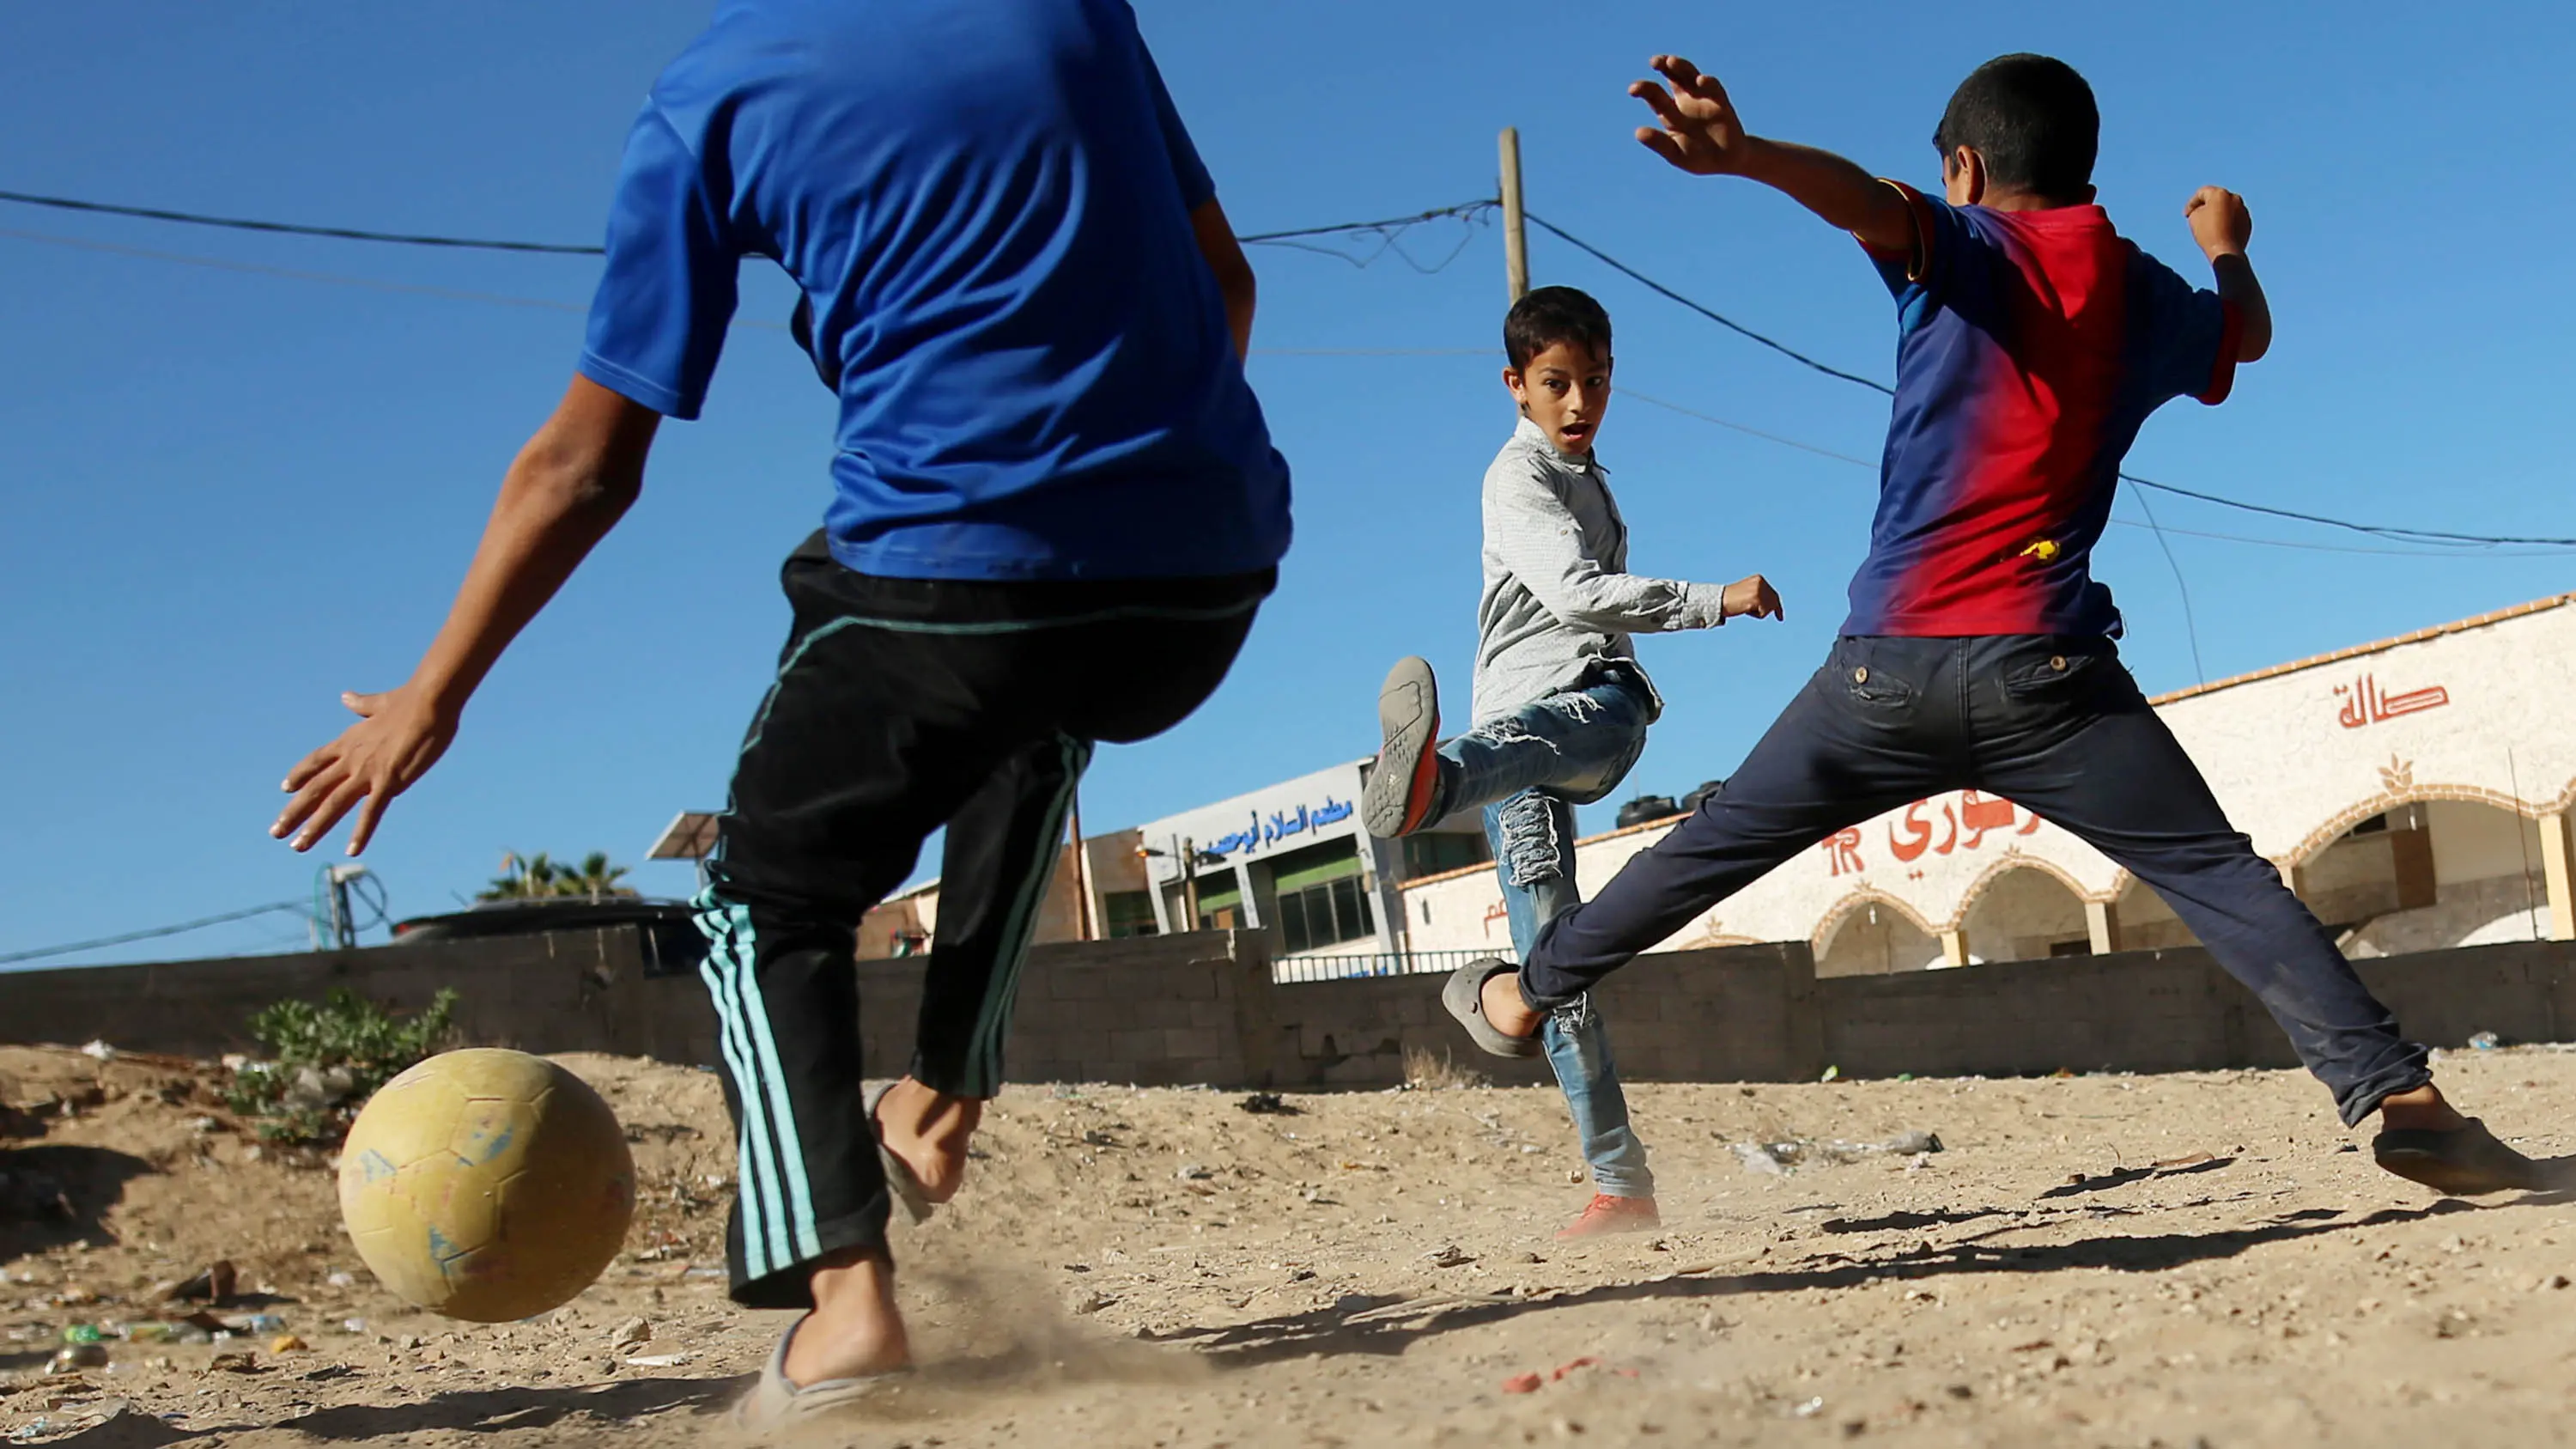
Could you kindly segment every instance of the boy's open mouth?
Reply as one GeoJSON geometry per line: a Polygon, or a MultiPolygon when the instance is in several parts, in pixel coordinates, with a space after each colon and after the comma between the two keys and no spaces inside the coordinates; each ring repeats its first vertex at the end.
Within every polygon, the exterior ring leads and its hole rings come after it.
{"type": "Polygon", "coordinates": [[[1561,426],[1560,435],[1569,442],[1578,442],[1587,440],[1594,426],[1587,422],[1572,422],[1561,426]]]}

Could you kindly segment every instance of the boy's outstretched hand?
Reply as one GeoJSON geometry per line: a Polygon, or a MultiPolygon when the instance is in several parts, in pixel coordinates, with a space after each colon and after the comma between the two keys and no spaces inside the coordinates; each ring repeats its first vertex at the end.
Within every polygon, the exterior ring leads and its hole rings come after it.
{"type": "Polygon", "coordinates": [[[1677,168],[1699,175],[1739,174],[1745,170],[1748,136],[1722,85],[1684,58],[1658,54],[1650,63],[1671,85],[1671,91],[1648,79],[1634,82],[1627,93],[1642,100],[1654,111],[1661,127],[1639,127],[1635,134],[1640,142],[1677,168]]]}
{"type": "Polygon", "coordinates": [[[1756,574],[1726,586],[1722,593],[1722,610],[1726,617],[1768,617],[1777,620],[1785,620],[1785,610],[1779,595],[1764,576],[1756,574]]]}
{"type": "Polygon", "coordinates": [[[2196,240],[2208,258],[2214,261],[2223,255],[2243,253],[2250,242],[2253,225],[2247,205],[2237,194],[2216,186],[2202,186],[2187,202],[2184,214],[2196,240]]]}
{"type": "Polygon", "coordinates": [[[359,811],[346,851],[353,856],[362,852],[390,801],[418,780],[443,754],[455,736],[456,721],[427,706],[408,686],[376,695],[343,694],[342,703],[362,717],[335,740],[310,754],[289,772],[282,787],[294,795],[270,829],[273,838],[291,838],[294,850],[308,850],[354,807],[359,811]]]}

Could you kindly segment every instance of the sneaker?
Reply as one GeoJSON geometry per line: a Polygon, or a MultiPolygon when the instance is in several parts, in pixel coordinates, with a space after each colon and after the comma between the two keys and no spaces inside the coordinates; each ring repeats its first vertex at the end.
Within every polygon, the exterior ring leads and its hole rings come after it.
{"type": "Polygon", "coordinates": [[[1575,1222],[1555,1234],[1557,1241],[1570,1241],[1599,1236],[1653,1230],[1661,1226],[1655,1199],[1651,1197],[1633,1198],[1596,1193],[1575,1222]]]}
{"type": "Polygon", "coordinates": [[[1373,837],[1389,838],[1412,833],[1429,823],[1438,792],[1438,759],[1433,749],[1438,737],[1439,719],[1436,681],[1429,663],[1420,657],[1406,657],[1394,666],[1383,684],[1378,708],[1383,738],[1382,751],[1363,789],[1363,824],[1373,837]]]}

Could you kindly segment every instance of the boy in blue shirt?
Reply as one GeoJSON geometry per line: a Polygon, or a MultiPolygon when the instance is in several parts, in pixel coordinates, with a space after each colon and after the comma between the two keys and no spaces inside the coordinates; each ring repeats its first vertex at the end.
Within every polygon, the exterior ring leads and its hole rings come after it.
{"type": "Polygon", "coordinates": [[[1097,741],[1140,741],[1186,717],[1225,676],[1289,542],[1288,478],[1240,367],[1253,313],[1253,279],[1123,0],[730,0],[656,83],[628,139],[585,349],[565,400],[515,462],[450,617],[408,684],[343,700],[363,719],[296,767],[275,833],[304,850],[353,809],[352,854],[363,848],[387,803],[437,761],[482,675],[636,497],[659,420],[696,417],[726,336],[742,257],[773,258],[801,287],[798,335],[841,403],[825,530],[784,567],[794,625],[739,757],[700,909],[740,1163],[729,1245],[732,1297],[746,1307],[803,1308],[741,1412],[767,1424],[846,1404],[910,1361],[884,1236],[895,1195],[917,1216],[955,1192],[982,1101],[997,1092],[1017,978],[1077,780],[1097,741]],[[858,919],[909,874],[924,838],[946,825],[942,910],[908,1075],[863,1100],[853,956],[858,919]]]}
{"type": "MultiPolygon", "coordinates": [[[[1724,587],[1628,574],[1628,531],[1595,448],[1611,396],[1612,324],[1589,294],[1563,286],[1536,289],[1515,302],[1504,321],[1505,381],[1520,421],[1482,480],[1482,578],[1472,729],[1442,743],[1434,674],[1419,656],[1397,662],[1380,691],[1381,753],[1364,785],[1363,820],[1381,838],[1407,834],[1468,810],[1482,811],[1516,952],[1526,955],[1543,923],[1581,899],[1575,878],[1574,807],[1606,798],[1634,766],[1663,702],[1634,656],[1630,634],[1716,627],[1733,615],[1782,616],[1778,598],[1760,574],[1724,587]]],[[[1569,1108],[1597,1192],[1560,1240],[1653,1228],[1660,1223],[1645,1146],[1632,1128],[1604,1023],[1585,997],[1550,1013],[1539,1041],[1505,1044],[1515,1056],[1545,1051],[1569,1108]]],[[[1487,962],[1454,976],[1449,994],[1472,996],[1499,966],[1487,962]]]]}
{"type": "Polygon", "coordinates": [[[1665,81],[1632,86],[1657,117],[1638,139],[1682,171],[1744,176],[1777,188],[1861,242],[1899,305],[1898,379],[1871,549],[1851,587],[1852,608],[1829,660],[1718,793],[1584,905],[1554,919],[1515,973],[1497,972],[1460,1011],[1490,1049],[1533,1034],[1542,1015],[1835,830],[1931,794],[1968,787],[2009,798],[2083,839],[2155,889],[2225,968],[2260,998],[2351,1126],[2379,1113],[2378,1164],[2447,1193],[2540,1186],[2535,1166],[2443,1101],[2421,1046],[2408,1042],[2280,875],[2229,823],[2201,776],[2116,657],[2120,618],[2088,557],[2107,522],[2122,458],[2148,415],[2175,396],[2222,402],[2238,364],[2261,358],[2272,340],[2269,310],[2245,254],[2251,217],[2233,193],[2203,187],[2184,213],[2213,270],[2215,290],[2196,290],[2118,235],[2092,197],[2099,115],[2087,83],[2064,63],[2029,54],[1997,58],[1961,84],[1936,131],[1946,199],[1934,200],[1826,152],[1750,136],[1717,80],[1669,54],[1653,61],[1665,81]]]}

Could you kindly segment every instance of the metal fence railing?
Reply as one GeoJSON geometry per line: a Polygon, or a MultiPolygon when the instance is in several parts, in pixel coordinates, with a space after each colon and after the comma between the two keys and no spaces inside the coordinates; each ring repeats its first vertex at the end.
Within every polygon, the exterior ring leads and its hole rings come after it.
{"type": "Polygon", "coordinates": [[[1305,955],[1273,962],[1272,973],[1275,984],[1309,983],[1363,977],[1446,973],[1477,959],[1512,959],[1509,950],[1439,950],[1416,952],[1305,955]]]}

